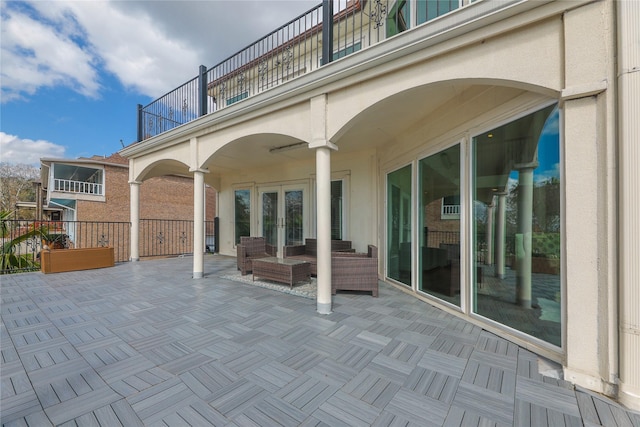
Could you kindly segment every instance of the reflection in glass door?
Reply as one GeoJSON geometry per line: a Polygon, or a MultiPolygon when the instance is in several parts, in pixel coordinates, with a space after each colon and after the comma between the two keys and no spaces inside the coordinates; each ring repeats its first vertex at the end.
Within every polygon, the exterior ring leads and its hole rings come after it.
{"type": "Polygon", "coordinates": [[[461,285],[460,266],[461,243],[460,166],[460,146],[459,144],[419,161],[419,187],[420,201],[419,224],[422,228],[419,239],[420,243],[418,288],[422,291],[459,306],[461,285]]]}
{"type": "Polygon", "coordinates": [[[261,210],[260,215],[260,228],[263,238],[264,236],[269,244],[276,246],[279,255],[283,254],[281,251],[283,245],[296,245],[304,243],[305,227],[306,222],[305,217],[305,190],[302,186],[288,185],[286,186],[279,186],[260,189],[260,206],[261,210]]]}
{"type": "Polygon", "coordinates": [[[474,199],[473,224],[475,245],[474,258],[474,312],[493,320],[557,346],[562,345],[561,284],[560,140],[558,126],[559,114],[556,106],[553,105],[473,137],[473,195],[474,199]]]}
{"type": "Polygon", "coordinates": [[[408,165],[387,175],[387,268],[387,276],[411,287],[412,269],[412,254],[411,243],[412,233],[411,220],[412,166],[408,165]]]}
{"type": "Polygon", "coordinates": [[[270,191],[261,193],[262,228],[261,228],[262,236],[266,238],[267,243],[277,247],[278,243],[278,191],[270,191]]]}
{"type": "Polygon", "coordinates": [[[284,245],[299,245],[303,244],[303,223],[303,190],[289,190],[284,192],[284,233],[285,231],[284,245]]]}

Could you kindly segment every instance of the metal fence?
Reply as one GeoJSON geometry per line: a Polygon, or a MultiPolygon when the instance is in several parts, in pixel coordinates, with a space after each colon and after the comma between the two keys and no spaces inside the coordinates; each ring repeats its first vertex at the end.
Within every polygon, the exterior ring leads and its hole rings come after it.
{"type": "MultiPolygon", "coordinates": [[[[3,220],[1,240],[2,246],[2,262],[0,274],[40,270],[40,252],[46,246],[50,249],[63,249],[101,247],[114,247],[115,262],[125,262],[130,260],[130,235],[131,227],[129,222],[52,221],[18,220],[3,220]]],[[[193,254],[193,221],[182,220],[141,219],[140,224],[140,257],[160,257],[193,254]]],[[[207,246],[206,250],[211,252],[215,250],[214,245],[215,227],[213,221],[205,221],[205,239],[207,246]]]]}

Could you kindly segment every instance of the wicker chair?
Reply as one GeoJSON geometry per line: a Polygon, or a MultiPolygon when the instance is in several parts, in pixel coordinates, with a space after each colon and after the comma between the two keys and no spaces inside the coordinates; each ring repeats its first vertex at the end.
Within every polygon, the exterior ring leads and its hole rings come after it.
{"type": "MultiPolygon", "coordinates": [[[[310,262],[311,276],[317,276],[317,239],[313,238],[305,238],[305,245],[292,245],[283,247],[283,254],[284,258],[292,258],[303,261],[310,262]]],[[[351,241],[343,240],[331,240],[331,251],[334,252],[338,251],[341,252],[354,252],[351,241]]]]}
{"type": "Polygon", "coordinates": [[[335,295],[337,290],[364,291],[370,291],[373,297],[378,297],[378,251],[376,246],[368,245],[368,253],[333,252],[331,262],[332,263],[331,270],[332,294],[335,295]]]}
{"type": "Polygon", "coordinates": [[[237,269],[240,270],[243,276],[252,271],[252,260],[260,258],[273,257],[277,255],[277,250],[275,246],[266,243],[265,237],[252,237],[244,236],[240,238],[240,243],[237,247],[237,269]]]}

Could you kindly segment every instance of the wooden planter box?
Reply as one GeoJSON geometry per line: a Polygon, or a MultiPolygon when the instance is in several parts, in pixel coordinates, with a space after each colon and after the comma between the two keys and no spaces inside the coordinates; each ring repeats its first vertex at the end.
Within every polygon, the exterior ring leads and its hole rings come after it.
{"type": "Polygon", "coordinates": [[[99,248],[71,249],[63,249],[43,250],[41,253],[41,271],[44,273],[55,273],[82,270],[109,267],[114,266],[114,248],[110,247],[101,247],[99,248]]]}

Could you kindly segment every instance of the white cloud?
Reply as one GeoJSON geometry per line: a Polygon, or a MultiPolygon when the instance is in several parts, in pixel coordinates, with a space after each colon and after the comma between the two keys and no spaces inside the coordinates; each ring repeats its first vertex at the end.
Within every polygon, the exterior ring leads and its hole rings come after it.
{"type": "Polygon", "coordinates": [[[171,38],[169,34],[162,32],[147,14],[131,14],[119,9],[109,2],[68,2],[67,7],[87,30],[87,39],[100,54],[105,69],[117,76],[123,85],[143,94],[153,97],[158,96],[196,74],[200,51],[181,40],[171,38]]]}
{"type": "Polygon", "coordinates": [[[67,86],[85,96],[99,97],[101,88],[100,71],[113,73],[125,87],[151,97],[157,97],[194,77],[200,64],[210,67],[315,5],[320,0],[276,1],[171,1],[36,1],[25,2],[2,2],[2,92],[3,102],[33,94],[43,87],[67,86]]]}
{"type": "Polygon", "coordinates": [[[63,158],[65,153],[65,147],[43,140],[22,139],[17,136],[0,132],[0,158],[2,162],[39,165],[41,157],[58,158],[63,158]]]}
{"type": "Polygon", "coordinates": [[[86,96],[95,97],[99,88],[95,66],[97,59],[89,47],[78,45],[74,37],[68,30],[76,27],[71,17],[65,16],[54,22],[34,19],[31,9],[23,7],[8,8],[7,3],[3,3],[2,12],[2,90],[3,102],[35,93],[40,87],[51,87],[59,85],[67,86],[86,96]]]}

